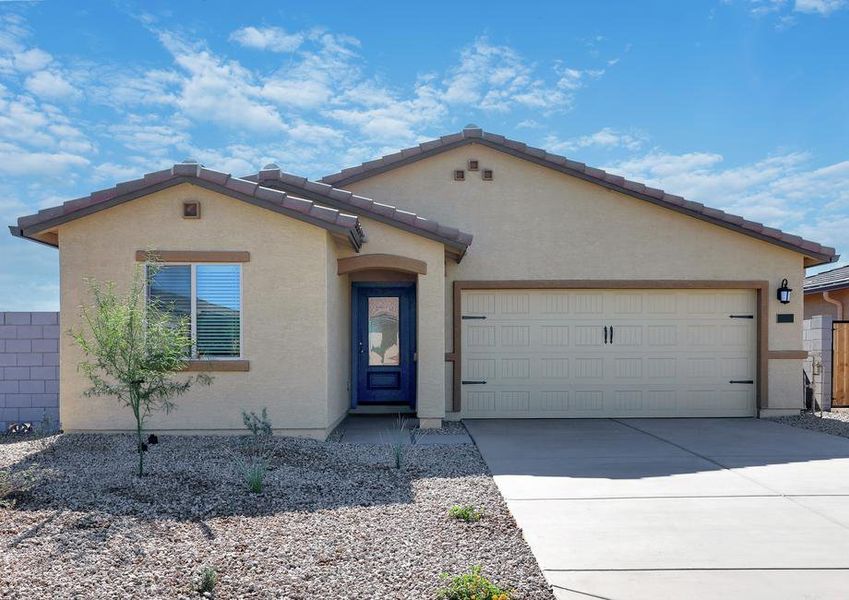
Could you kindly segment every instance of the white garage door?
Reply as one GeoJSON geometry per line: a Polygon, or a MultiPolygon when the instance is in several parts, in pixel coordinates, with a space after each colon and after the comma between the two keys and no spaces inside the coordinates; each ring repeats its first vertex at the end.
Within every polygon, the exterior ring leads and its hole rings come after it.
{"type": "Polygon", "coordinates": [[[746,290],[468,290],[462,292],[462,414],[466,417],[631,417],[754,416],[756,408],[756,292],[746,290]]]}

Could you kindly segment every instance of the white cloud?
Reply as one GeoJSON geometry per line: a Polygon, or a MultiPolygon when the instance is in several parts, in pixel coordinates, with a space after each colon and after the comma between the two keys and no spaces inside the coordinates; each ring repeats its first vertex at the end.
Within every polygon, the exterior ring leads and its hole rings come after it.
{"type": "MultiPolygon", "coordinates": [[[[825,208],[839,220],[844,217],[849,220],[849,160],[821,167],[812,167],[810,154],[798,152],[767,157],[750,164],[724,168],[722,154],[697,152],[676,155],[654,151],[646,155],[612,164],[610,171],[687,198],[783,229],[800,230],[801,224],[814,221],[825,208]]],[[[818,241],[822,236],[808,230],[809,237],[818,241]]]]}
{"type": "Polygon", "coordinates": [[[22,147],[6,142],[0,142],[0,173],[12,176],[20,176],[37,175],[49,177],[76,167],[84,167],[89,164],[89,160],[82,156],[67,152],[51,152],[29,151],[22,147]]]}
{"type": "Polygon", "coordinates": [[[291,34],[278,27],[270,27],[260,28],[249,26],[237,30],[232,33],[230,37],[231,40],[245,47],[272,51],[275,52],[290,52],[295,50],[304,42],[304,35],[300,33],[291,34]]]}
{"type": "Polygon", "coordinates": [[[275,107],[262,101],[261,88],[256,85],[253,73],[235,61],[227,61],[219,58],[202,46],[192,45],[169,33],[162,32],[159,39],[172,54],[177,64],[187,75],[179,80],[180,90],[173,101],[187,117],[195,121],[209,121],[234,128],[241,128],[257,132],[283,131],[286,125],[275,107]]]}
{"type": "Polygon", "coordinates": [[[30,92],[40,97],[48,99],[74,99],[80,97],[80,93],[60,72],[43,70],[30,75],[26,80],[24,85],[30,92]]]}
{"type": "Polygon", "coordinates": [[[505,112],[516,106],[550,110],[566,110],[573,102],[572,89],[558,81],[552,85],[536,74],[536,67],[528,63],[511,47],[493,45],[485,38],[479,38],[461,51],[459,64],[451,70],[443,82],[442,99],[449,104],[474,106],[485,110],[505,112]]]}
{"type": "Polygon", "coordinates": [[[38,48],[32,48],[14,54],[14,64],[17,69],[21,71],[36,71],[44,68],[52,62],[52,58],[50,54],[38,48]]]}
{"type": "Polygon", "coordinates": [[[796,0],[794,10],[798,12],[809,13],[815,13],[826,16],[836,11],[847,7],[849,4],[846,0],[796,0]]]}
{"type": "Polygon", "coordinates": [[[619,148],[629,150],[637,150],[645,143],[645,136],[637,132],[623,132],[610,128],[604,128],[594,133],[561,141],[555,136],[550,136],[545,143],[548,150],[555,152],[570,152],[580,149],[591,147],[607,149],[619,148]]]}

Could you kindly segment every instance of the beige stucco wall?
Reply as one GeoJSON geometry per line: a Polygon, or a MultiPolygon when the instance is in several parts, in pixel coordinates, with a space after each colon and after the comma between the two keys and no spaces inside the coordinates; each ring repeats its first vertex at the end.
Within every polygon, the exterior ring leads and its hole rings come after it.
{"type": "MultiPolygon", "coordinates": [[[[815,293],[805,294],[804,299],[804,318],[807,319],[813,316],[822,315],[830,316],[837,319],[837,306],[825,301],[822,292],[815,293]]],[[[849,318],[849,289],[836,290],[829,293],[830,298],[841,302],[843,306],[843,319],[849,318]]]]}
{"type": "MultiPolygon", "coordinates": [[[[250,363],[250,372],[214,373],[215,380],[211,387],[194,389],[177,401],[177,410],[170,415],[156,414],[148,420],[151,430],[242,430],[241,409],[260,411],[265,406],[274,427],[293,433],[323,437],[339,410],[328,411],[328,392],[332,390],[335,403],[345,374],[338,366],[329,369],[329,361],[339,364],[341,316],[345,300],[336,279],[328,280],[335,266],[335,245],[325,230],[186,183],[65,224],[59,230],[61,281],[61,321],[64,331],[78,323],[78,307],[88,300],[82,278],[93,277],[126,285],[136,264],[134,254],[138,249],[181,250],[235,250],[251,252],[251,261],[243,264],[243,355],[250,363]],[[201,200],[203,219],[189,220],[181,219],[181,202],[188,199],[201,200]]],[[[61,341],[61,421],[66,430],[122,430],[132,428],[132,413],[110,398],[86,398],[82,395],[88,384],[76,368],[81,354],[66,334],[61,341]]]]}
{"type": "MultiPolygon", "coordinates": [[[[367,235],[367,241],[360,254],[394,254],[422,260],[427,263],[427,274],[417,276],[417,413],[420,418],[442,418],[445,414],[444,359],[444,347],[445,331],[442,326],[445,321],[445,269],[444,248],[442,244],[398,229],[370,219],[362,218],[361,222],[367,235]]],[[[352,249],[339,246],[339,257],[355,255],[352,249]]]]}
{"type": "MultiPolygon", "coordinates": [[[[769,308],[764,320],[769,332],[769,350],[801,350],[803,257],[799,254],[533,164],[475,143],[345,186],[354,192],[407,209],[474,234],[474,242],[460,264],[448,262],[445,286],[445,351],[451,351],[451,282],[458,280],[552,279],[611,279],[764,280],[769,282],[769,308]],[[453,169],[463,169],[471,158],[480,160],[480,167],[494,170],[494,182],[481,181],[479,173],[467,172],[465,182],[453,181],[453,169]],[[783,277],[796,292],[790,305],[780,305],[774,295],[783,277]],[[775,323],[778,312],[795,314],[795,324],[775,323]]],[[[769,407],[783,410],[802,406],[801,360],[769,360],[769,407]]]]}
{"type": "Polygon", "coordinates": [[[337,257],[344,252],[344,246],[328,234],[326,238],[326,250],[328,258],[326,264],[327,298],[327,346],[328,350],[327,389],[328,410],[326,426],[331,429],[343,419],[350,405],[350,373],[351,369],[350,352],[351,329],[350,286],[348,275],[337,275],[337,257]]]}

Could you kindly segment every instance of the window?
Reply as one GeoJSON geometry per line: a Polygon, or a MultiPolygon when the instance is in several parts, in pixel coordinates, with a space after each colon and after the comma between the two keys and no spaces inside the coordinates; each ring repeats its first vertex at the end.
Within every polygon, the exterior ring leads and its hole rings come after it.
{"type": "Polygon", "coordinates": [[[192,347],[189,354],[192,358],[237,358],[241,356],[241,264],[208,264],[174,265],[170,264],[163,266],[149,278],[148,293],[149,299],[158,301],[174,314],[175,318],[190,318],[192,347]]]}

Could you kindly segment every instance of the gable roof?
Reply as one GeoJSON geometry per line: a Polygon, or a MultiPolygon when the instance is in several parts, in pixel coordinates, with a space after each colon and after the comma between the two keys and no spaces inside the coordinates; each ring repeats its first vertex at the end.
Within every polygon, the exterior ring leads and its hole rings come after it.
{"type": "Polygon", "coordinates": [[[805,266],[814,266],[836,261],[839,257],[834,249],[735,215],[694,202],[604,171],[496,134],[486,132],[474,125],[469,125],[460,132],[438,138],[324,177],[321,181],[330,185],[343,187],[350,184],[468,144],[480,144],[510,155],[669,209],[802,254],[810,259],[805,266]]]}
{"type": "Polygon", "coordinates": [[[804,283],[804,292],[808,293],[826,291],[849,288],[849,265],[847,265],[806,277],[804,283]]]}
{"type": "Polygon", "coordinates": [[[16,226],[9,226],[13,235],[54,246],[58,245],[55,236],[38,235],[56,226],[158,191],[184,183],[190,183],[325,229],[338,236],[347,239],[358,252],[365,240],[365,236],[357,217],[329,207],[319,205],[310,200],[287,194],[283,191],[261,186],[254,182],[233,177],[229,174],[208,169],[193,161],[184,161],[168,169],[147,174],[142,178],[120,183],[113,187],[95,192],[87,196],[65,202],[58,206],[41,210],[37,213],[19,218],[16,226]]]}
{"type": "Polygon", "coordinates": [[[283,190],[334,208],[347,211],[382,222],[409,232],[441,242],[446,246],[446,252],[450,254],[459,262],[474,238],[471,234],[459,230],[422,217],[414,213],[396,208],[330,185],[326,183],[318,182],[283,172],[276,164],[269,164],[259,172],[245,177],[246,180],[255,181],[264,186],[283,190]]]}

